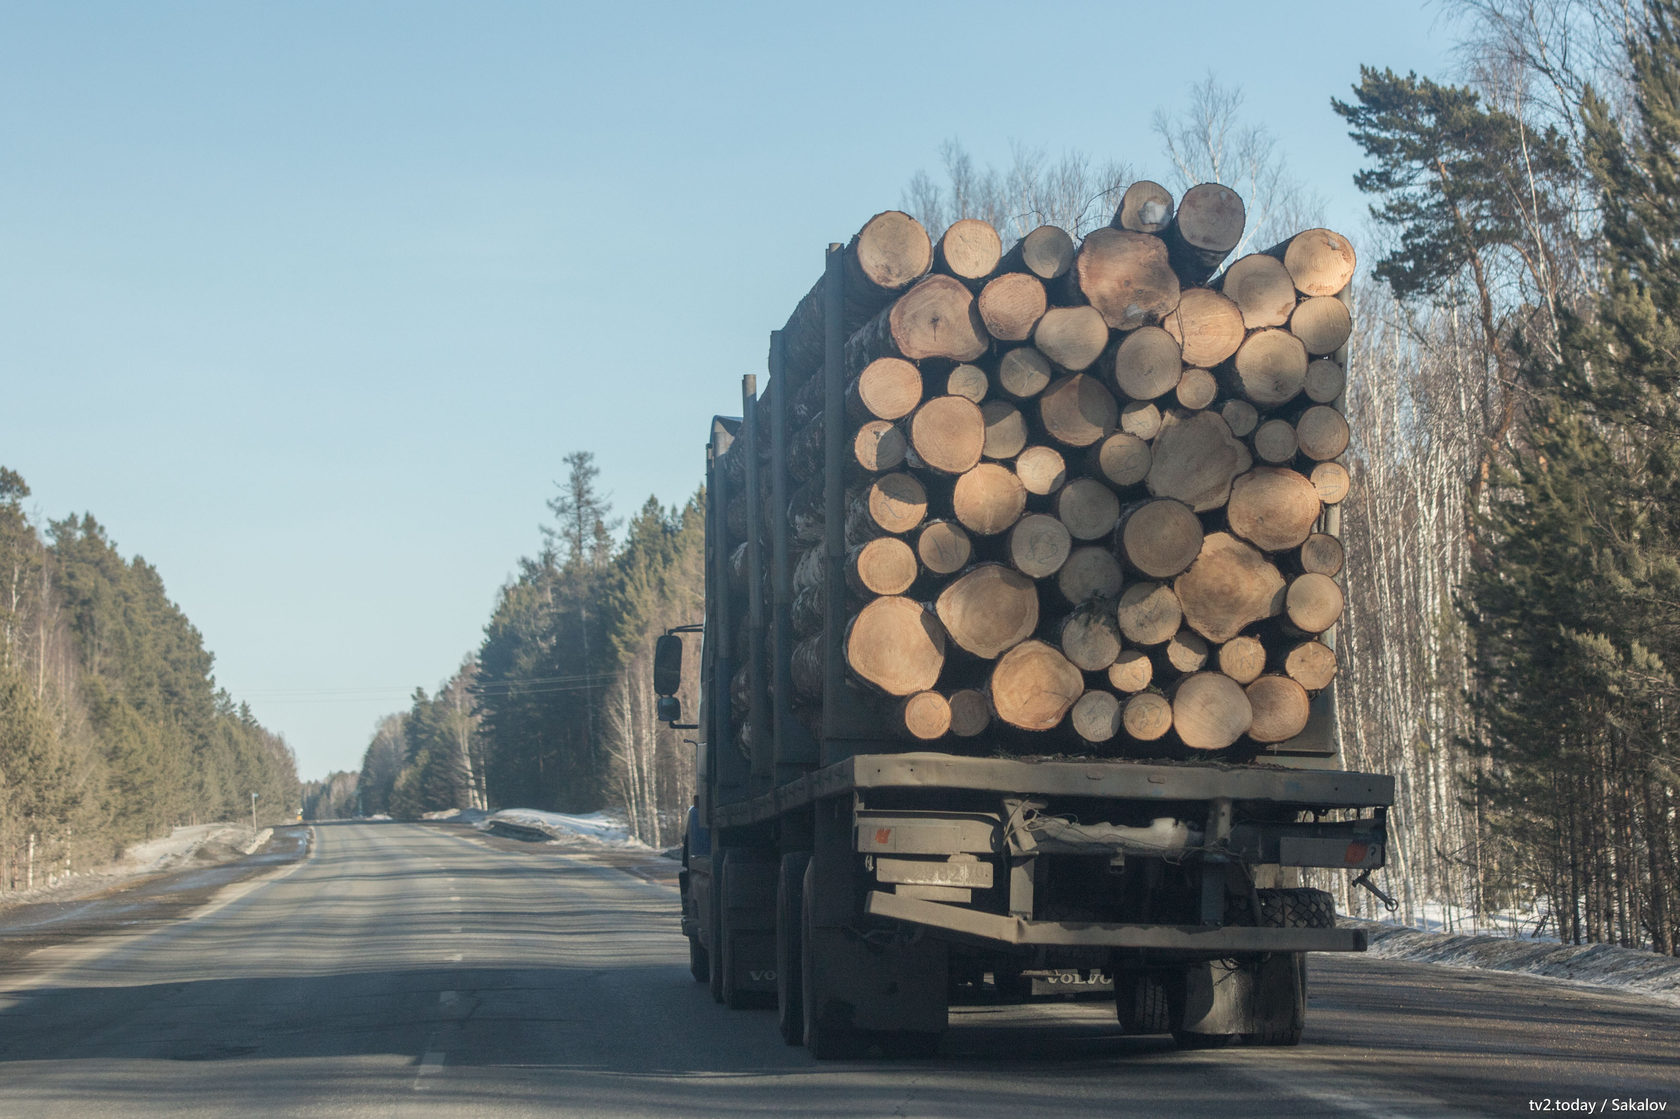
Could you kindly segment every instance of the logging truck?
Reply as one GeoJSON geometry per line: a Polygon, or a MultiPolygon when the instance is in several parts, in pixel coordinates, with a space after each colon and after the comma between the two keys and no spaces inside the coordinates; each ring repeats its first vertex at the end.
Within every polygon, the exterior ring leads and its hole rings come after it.
{"type": "Polygon", "coordinates": [[[729,1006],[774,1005],[782,1037],[822,1058],[935,1049],[953,1001],[1101,992],[1127,1032],[1170,1033],[1181,1045],[1296,1044],[1304,1023],[1307,952],[1364,950],[1363,931],[1337,927],[1331,894],[1300,885],[1302,867],[1368,874],[1383,865],[1393,778],[1343,769],[1335,722],[1336,624],[1342,609],[1339,504],[1348,488],[1342,411],[1353,248],[1333,231],[1312,230],[1219,268],[1242,235],[1241,198],[1209,183],[1178,200],[1154,183],[1127,189],[1111,224],[1078,242],[1053,225],[1033,229],[1007,252],[989,223],[959,220],[935,243],[908,214],[878,214],[847,244],[830,246],[822,275],[770,341],[768,383],[744,377],[741,415],[713,417],[706,444],[705,613],[695,723],[681,724],[682,637],[668,632],[654,651],[661,719],[695,733],[697,790],[684,839],[680,897],[693,975],[729,1006]]]}

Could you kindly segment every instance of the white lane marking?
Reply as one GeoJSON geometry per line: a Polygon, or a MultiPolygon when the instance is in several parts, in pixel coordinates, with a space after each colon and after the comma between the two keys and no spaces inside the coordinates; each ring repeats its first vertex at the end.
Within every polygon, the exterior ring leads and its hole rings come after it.
{"type": "MultiPolygon", "coordinates": [[[[1329,1078],[1335,1074],[1322,1069],[1263,1070],[1252,1067],[1242,1067],[1238,1075],[1257,1081],[1286,1098],[1304,1098],[1326,1106],[1338,1114],[1373,1119],[1452,1119],[1472,1113],[1455,1110],[1438,1099],[1385,1087],[1375,1081],[1356,1083],[1344,1080],[1338,1085],[1329,1078]]],[[[1246,1063],[1241,1054],[1236,1060],[1246,1063]]]]}
{"type": "Polygon", "coordinates": [[[461,999],[460,992],[454,991],[442,991],[439,996],[439,1002],[442,1007],[452,1007],[459,1003],[461,999]]]}

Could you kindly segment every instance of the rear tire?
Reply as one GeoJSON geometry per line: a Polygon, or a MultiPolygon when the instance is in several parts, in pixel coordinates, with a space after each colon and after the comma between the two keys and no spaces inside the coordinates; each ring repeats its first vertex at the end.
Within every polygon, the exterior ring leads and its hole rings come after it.
{"type": "Polygon", "coordinates": [[[689,947],[690,970],[695,982],[709,982],[710,977],[709,958],[708,951],[695,934],[688,937],[689,947]]]}
{"type": "Polygon", "coordinates": [[[803,885],[801,903],[801,1003],[804,1043],[814,1058],[820,1060],[849,1059],[866,1055],[869,1037],[843,1018],[846,1004],[830,998],[823,984],[823,938],[815,934],[813,919],[813,895],[817,876],[815,863],[807,863],[803,885]]]}

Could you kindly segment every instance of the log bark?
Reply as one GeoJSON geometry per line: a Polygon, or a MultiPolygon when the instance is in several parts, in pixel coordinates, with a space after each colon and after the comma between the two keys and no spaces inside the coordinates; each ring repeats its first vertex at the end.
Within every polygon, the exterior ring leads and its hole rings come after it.
{"type": "Polygon", "coordinates": [[[1218,393],[1217,379],[1206,369],[1191,367],[1185,369],[1176,388],[1175,396],[1180,406],[1191,411],[1199,411],[1207,408],[1216,400],[1218,393]]]}
{"type": "Polygon", "coordinates": [[[888,695],[905,696],[934,687],[945,659],[945,636],[937,619],[919,603],[904,597],[878,597],[864,606],[848,625],[844,643],[846,664],[857,677],[888,695]]]}
{"type": "Polygon", "coordinates": [[[1074,704],[1069,716],[1070,724],[1077,735],[1085,741],[1095,744],[1112,740],[1122,728],[1121,703],[1119,697],[1105,690],[1088,690],[1074,704]]]}
{"type": "Polygon", "coordinates": [[[1170,415],[1163,419],[1161,429],[1153,441],[1151,467],[1146,479],[1146,487],[1154,497],[1180,500],[1196,512],[1205,512],[1223,506],[1230,497],[1233,481],[1252,467],[1252,457],[1247,447],[1235,437],[1221,415],[1205,411],[1182,416],[1170,415]]]}
{"type": "Polygon", "coordinates": [[[897,730],[908,737],[922,741],[932,741],[942,737],[951,730],[952,713],[950,704],[946,697],[937,691],[927,690],[912,694],[896,705],[894,722],[897,730]]]}
{"type": "Polygon", "coordinates": [[[1322,633],[1336,624],[1342,614],[1344,602],[1341,588],[1330,576],[1314,573],[1306,573],[1291,581],[1285,599],[1285,611],[1289,621],[1296,629],[1309,634],[1322,633]]]}
{"type": "Polygon", "coordinates": [[[1152,441],[1160,431],[1162,416],[1160,411],[1153,403],[1134,401],[1122,407],[1119,421],[1121,430],[1126,433],[1145,441],[1152,441]]]}
{"type": "Polygon", "coordinates": [[[1165,644],[1164,655],[1172,668],[1185,675],[1199,671],[1208,663],[1210,652],[1208,642],[1193,630],[1183,627],[1165,644]]]}
{"type": "Polygon", "coordinates": [[[927,495],[922,483],[912,475],[902,472],[884,474],[853,493],[848,504],[846,534],[849,541],[859,543],[883,534],[901,534],[911,531],[921,523],[927,513],[927,495]]]}
{"type": "Polygon", "coordinates": [[[1251,440],[1256,460],[1272,466],[1287,464],[1294,459],[1298,450],[1295,425],[1281,418],[1272,418],[1261,423],[1254,432],[1251,440]]]}
{"type": "Polygon", "coordinates": [[[910,414],[921,401],[923,390],[922,374],[916,366],[901,358],[883,356],[866,365],[848,387],[846,400],[848,416],[856,423],[872,418],[896,421],[910,414]]]}
{"type": "Polygon", "coordinates": [[[979,312],[988,332],[999,341],[1021,342],[1031,337],[1034,328],[1047,309],[1047,298],[1043,283],[1035,276],[1020,272],[1006,272],[988,281],[978,297],[979,312]]]}
{"type": "Polygon", "coordinates": [[[951,642],[974,656],[991,660],[1031,635],[1037,627],[1039,617],[1037,592],[1033,580],[1020,572],[1002,564],[988,563],[974,566],[949,584],[936,600],[935,611],[951,642]]]}
{"type": "Polygon", "coordinates": [[[1134,401],[1151,401],[1176,388],[1182,377],[1184,363],[1179,339],[1160,326],[1144,326],[1126,335],[1115,349],[1113,375],[1116,385],[1127,398],[1134,401]]]}
{"type": "Polygon", "coordinates": [[[1201,368],[1216,365],[1232,356],[1246,337],[1242,312],[1235,302],[1218,292],[1204,288],[1189,288],[1182,293],[1178,307],[1163,320],[1162,327],[1180,343],[1183,363],[1201,368]]]}
{"type": "Polygon", "coordinates": [[[1159,692],[1141,691],[1127,699],[1122,710],[1122,724],[1126,734],[1138,742],[1151,742],[1159,740],[1171,731],[1173,723],[1173,710],[1171,702],[1159,692]]]}
{"type": "Polygon", "coordinates": [[[1076,254],[1076,247],[1072,238],[1065,230],[1053,225],[1042,225],[1029,232],[1004,255],[1000,263],[1000,270],[1029,273],[1046,282],[1059,278],[1071,270],[1076,254]]]}
{"type": "Polygon", "coordinates": [[[1114,663],[1108,667],[1107,675],[1110,685],[1120,691],[1127,693],[1140,692],[1149,686],[1153,677],[1153,664],[1148,655],[1139,649],[1124,649],[1118,654],[1114,663]]]}
{"type": "Polygon", "coordinates": [[[1112,604],[1107,600],[1095,599],[1071,612],[1063,621],[1059,633],[1060,648],[1069,661],[1082,670],[1088,672],[1106,671],[1115,661],[1121,650],[1120,634],[1112,604]]]}
{"type": "Polygon", "coordinates": [[[1009,530],[1007,541],[1007,555],[1011,564],[1030,579],[1044,579],[1056,574],[1066,562],[1072,550],[1072,538],[1066,526],[1054,516],[1037,513],[1024,516],[1009,530]]]}
{"type": "Polygon", "coordinates": [[[1101,315],[1090,306],[1050,307],[1035,325],[1032,336],[1034,346],[1054,364],[1070,372],[1078,372],[1087,368],[1102,354],[1108,343],[1108,328],[1101,315]]]}
{"type": "Polygon", "coordinates": [[[1191,187],[1181,198],[1172,224],[1163,233],[1163,240],[1168,248],[1173,269],[1184,284],[1203,285],[1241,240],[1246,221],[1246,211],[1241,197],[1229,188],[1216,183],[1204,183],[1191,187]]]}
{"type": "Polygon", "coordinates": [[[1223,749],[1231,745],[1249,729],[1253,718],[1252,706],[1244,689],[1232,679],[1216,672],[1200,672],[1187,677],[1176,686],[1172,696],[1173,728],[1183,744],[1195,750],[1210,751],[1223,749]]]}
{"type": "Polygon", "coordinates": [[[943,520],[935,520],[924,525],[916,537],[917,556],[926,570],[938,577],[953,574],[967,566],[973,553],[969,534],[958,524],[943,520]]]}
{"type": "Polygon", "coordinates": [[[990,389],[989,381],[985,370],[976,365],[965,363],[954,367],[945,378],[945,394],[964,397],[978,404],[984,401],[990,389]]]}
{"type": "Polygon", "coordinates": [[[1148,473],[1152,460],[1150,444],[1138,436],[1122,431],[1110,435],[1098,443],[1087,455],[1087,467],[1092,474],[1104,478],[1114,486],[1122,488],[1136,485],[1144,480],[1148,473]]]}
{"type": "Polygon", "coordinates": [[[1090,478],[1075,478],[1055,493],[1054,506],[1057,518],[1066,526],[1073,539],[1080,541],[1095,541],[1111,534],[1119,520],[1121,503],[1113,490],[1100,481],[1090,478]]]}
{"type": "Polygon", "coordinates": [[[1258,467],[1234,481],[1227,509],[1227,519],[1232,532],[1265,552],[1277,552],[1299,547],[1308,537],[1321,512],[1321,504],[1310,480],[1294,470],[1278,467],[1258,467]]]}
{"type": "Polygon", "coordinates": [[[854,462],[863,470],[872,473],[894,471],[904,464],[909,445],[901,428],[890,421],[877,419],[864,422],[858,429],[853,439],[852,449],[854,462]]]}
{"type": "Polygon", "coordinates": [[[1351,486],[1351,480],[1347,468],[1338,462],[1318,462],[1313,468],[1309,476],[1310,480],[1322,503],[1326,505],[1338,504],[1345,499],[1351,486]]]}
{"type": "Polygon", "coordinates": [[[1033,346],[1022,346],[1005,352],[998,360],[998,388],[1004,393],[1018,400],[1025,400],[1037,396],[1051,381],[1053,372],[1049,359],[1033,346]]]}
{"type": "Polygon", "coordinates": [[[1310,535],[1300,548],[1299,565],[1302,571],[1332,576],[1339,574],[1345,564],[1345,552],[1341,541],[1333,535],[1315,532],[1310,535]]]}
{"type": "Polygon", "coordinates": [[[950,723],[950,732],[959,737],[973,737],[983,732],[991,722],[990,706],[984,693],[975,689],[966,688],[953,691],[949,697],[950,723]]]}
{"type": "Polygon", "coordinates": [[[824,693],[823,651],[824,643],[823,635],[819,634],[800,641],[794,647],[790,656],[792,682],[796,696],[808,702],[821,703],[824,693]]]}
{"type": "Polygon", "coordinates": [[[963,527],[976,535],[989,536],[1003,532],[1016,522],[1025,510],[1026,492],[1019,478],[1008,467],[993,463],[981,463],[960,476],[953,491],[952,504],[954,514],[963,527]]]}
{"type": "Polygon", "coordinates": [[[987,435],[986,421],[979,406],[961,396],[940,396],[928,401],[916,409],[909,420],[909,442],[912,453],[926,466],[943,474],[960,475],[979,464],[987,435]]]}
{"type": "Polygon", "coordinates": [[[1235,375],[1233,389],[1262,410],[1278,407],[1296,396],[1303,389],[1308,363],[1308,354],[1302,341],[1287,330],[1268,328],[1251,333],[1236,352],[1231,366],[1235,375]]]}
{"type": "Polygon", "coordinates": [[[931,358],[946,358],[960,362],[972,361],[986,353],[991,341],[978,312],[974,295],[958,279],[936,273],[921,280],[851,336],[846,347],[847,368],[861,369],[877,357],[898,356],[915,362],[931,358]]]}
{"type": "Polygon", "coordinates": [[[1203,545],[1203,530],[1200,520],[1186,503],[1170,498],[1158,498],[1140,503],[1127,511],[1120,523],[1119,552],[1134,568],[1153,579],[1170,578],[1186,570],[1196,558],[1203,545]]]}
{"type": "Polygon", "coordinates": [[[954,277],[973,286],[977,286],[996,271],[1002,254],[1001,240],[995,228],[988,222],[981,219],[968,218],[955,221],[939,239],[934,251],[934,267],[937,271],[954,277]]]}
{"type": "Polygon", "coordinates": [[[1298,441],[1301,453],[1316,461],[1328,461],[1336,458],[1346,450],[1350,440],[1350,430],[1344,417],[1335,409],[1326,405],[1315,405],[1304,412],[1296,424],[1298,441]]]}
{"type": "Polygon", "coordinates": [[[1122,584],[1122,572],[1119,562],[1105,546],[1086,546],[1073,549],[1056,575],[1058,589],[1067,602],[1078,604],[1097,596],[1110,597],[1119,594],[1122,584]]]}
{"type": "Polygon", "coordinates": [[[1012,459],[1021,453],[1027,442],[1028,434],[1025,417],[1015,405],[1006,400],[992,400],[980,405],[984,424],[983,457],[994,461],[1012,459]]]}
{"type": "Polygon", "coordinates": [[[1352,330],[1351,318],[1346,305],[1334,297],[1322,296],[1305,299],[1297,307],[1291,317],[1289,325],[1290,332],[1300,339],[1310,355],[1323,356],[1334,354],[1347,342],[1352,330]]]}
{"type": "Polygon", "coordinates": [[[1126,189],[1110,223],[1111,228],[1151,234],[1161,233],[1171,222],[1174,210],[1174,195],[1163,186],[1150,180],[1140,180],[1133,183],[1126,189]]]}
{"type": "Polygon", "coordinates": [[[1340,364],[1330,358],[1320,358],[1310,363],[1304,381],[1304,392],[1308,399],[1321,404],[1330,404],[1342,395],[1346,382],[1345,372],[1340,364]]]}
{"type": "Polygon", "coordinates": [[[1220,414],[1225,420],[1233,435],[1238,438],[1245,438],[1254,431],[1259,421],[1259,414],[1255,406],[1246,400],[1231,400],[1224,403],[1220,409],[1220,414]]]}
{"type": "Polygon", "coordinates": [[[1281,260],[1291,276],[1295,287],[1307,296],[1333,296],[1340,292],[1352,278],[1356,265],[1356,255],[1352,246],[1341,234],[1321,227],[1299,233],[1279,245],[1267,250],[1267,254],[1281,260]]]}
{"type": "Polygon", "coordinates": [[[1281,261],[1267,254],[1255,253],[1239,258],[1224,271],[1219,283],[1219,290],[1239,306],[1246,330],[1285,326],[1296,306],[1298,295],[1290,274],[1281,261]]]}
{"type": "Polygon", "coordinates": [[[1133,330],[1150,323],[1157,323],[1179,305],[1180,281],[1172,268],[1164,240],[1151,234],[1105,228],[1092,231],[1085,239],[1076,258],[1074,270],[1079,290],[1092,307],[1098,310],[1109,327],[1120,330],[1133,330]]]}
{"type": "Polygon", "coordinates": [[[1231,641],[1246,627],[1283,611],[1286,585],[1282,574],[1258,550],[1226,532],[1208,534],[1194,563],[1172,584],[1187,625],[1217,645],[1231,641]]]}
{"type": "Polygon", "coordinates": [[[880,537],[849,549],[846,560],[846,573],[849,587],[860,596],[902,595],[909,589],[919,574],[919,567],[915,553],[907,542],[896,536],[880,537]]]}
{"type": "Polygon", "coordinates": [[[1061,453],[1054,448],[1042,444],[1023,448],[1016,457],[1015,472],[1030,495],[1045,496],[1053,493],[1066,482],[1066,462],[1061,453]]]}
{"type": "Polygon", "coordinates": [[[1038,402],[1040,422],[1045,433],[1061,445],[1076,448],[1088,447],[1116,429],[1119,408],[1113,396],[1096,378],[1082,374],[1073,374],[1054,381],[1040,396],[1038,402]]]}
{"type": "Polygon", "coordinates": [[[1247,732],[1250,738],[1259,743],[1273,743],[1285,741],[1298,735],[1305,729],[1310,713],[1310,700],[1306,690],[1296,681],[1284,675],[1264,675],[1244,688],[1252,709],[1252,720],[1247,732]]]}
{"type": "Polygon", "coordinates": [[[1240,635],[1220,645],[1217,655],[1217,664],[1220,671],[1245,686],[1260,677],[1265,668],[1267,657],[1266,647],[1258,638],[1247,635],[1240,635]]]}
{"type": "Polygon", "coordinates": [[[1161,583],[1144,582],[1128,585],[1120,596],[1116,609],[1117,623],[1126,641],[1135,646],[1156,646],[1169,641],[1181,628],[1183,614],[1177,595],[1171,587],[1161,583]]]}
{"type": "Polygon", "coordinates": [[[1060,651],[1042,641],[1028,640],[1012,648],[998,659],[990,678],[989,693],[993,709],[1001,721],[1024,730],[1048,730],[1059,724],[1084,691],[1084,676],[1060,651]]]}
{"type": "Polygon", "coordinates": [[[1315,693],[1329,686],[1336,676],[1338,666],[1335,651],[1318,640],[1302,641],[1288,649],[1283,658],[1284,672],[1310,693],[1315,693]]]}

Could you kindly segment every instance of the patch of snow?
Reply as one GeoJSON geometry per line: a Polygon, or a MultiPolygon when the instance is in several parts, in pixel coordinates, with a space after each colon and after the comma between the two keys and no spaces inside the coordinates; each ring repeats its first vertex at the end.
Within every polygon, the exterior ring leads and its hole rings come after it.
{"type": "Polygon", "coordinates": [[[585,815],[575,815],[527,809],[503,809],[488,815],[476,825],[482,830],[492,830],[498,822],[512,827],[537,831],[550,836],[551,840],[583,840],[593,845],[611,848],[653,850],[648,845],[630,835],[628,824],[621,816],[607,811],[599,811],[585,815]]]}
{"type": "Polygon", "coordinates": [[[480,823],[490,815],[487,811],[479,809],[468,809],[453,808],[445,810],[424,813],[421,818],[428,821],[438,821],[445,820],[476,825],[480,823]]]}
{"type": "Polygon", "coordinates": [[[271,829],[254,830],[247,824],[225,822],[175,827],[169,835],[130,846],[113,863],[75,870],[70,874],[37,872],[37,887],[0,893],[0,905],[7,906],[40,900],[73,898],[91,893],[127,879],[168,871],[188,865],[225,862],[242,855],[249,855],[266,843],[272,835],[271,829]]]}

